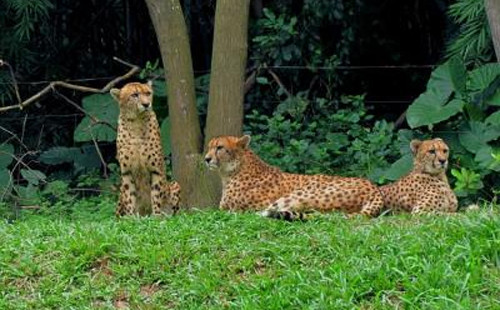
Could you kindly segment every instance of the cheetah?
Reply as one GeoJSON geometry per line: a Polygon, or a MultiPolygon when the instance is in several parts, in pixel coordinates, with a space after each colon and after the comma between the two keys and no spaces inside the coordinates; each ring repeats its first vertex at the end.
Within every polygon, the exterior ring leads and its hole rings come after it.
{"type": "Polygon", "coordinates": [[[117,157],[120,165],[121,175],[121,182],[119,199],[116,211],[117,216],[137,214],[142,215],[150,214],[159,215],[164,211],[168,213],[176,213],[179,207],[180,198],[180,185],[176,182],[168,182],[166,178],[164,157],[160,139],[160,131],[157,119],[152,107],[153,94],[151,81],[145,84],[135,82],[126,84],[122,89],[113,88],[110,92],[113,98],[118,102],[120,110],[117,134],[117,157]]]}
{"type": "Polygon", "coordinates": [[[222,181],[223,190],[219,208],[230,210],[243,210],[262,211],[258,214],[266,217],[277,218],[288,220],[305,219],[309,211],[327,212],[334,210],[342,210],[350,214],[362,214],[376,217],[383,207],[383,199],[380,192],[376,186],[366,179],[323,175],[305,175],[282,172],[279,168],[268,165],[263,161],[249,148],[250,136],[245,135],[241,137],[231,136],[223,136],[212,139],[209,143],[205,161],[206,165],[212,170],[218,171],[222,181]]]}
{"type": "Polygon", "coordinates": [[[429,213],[452,213],[457,211],[458,204],[456,196],[450,187],[446,175],[446,171],[448,164],[449,152],[449,148],[442,139],[438,138],[430,140],[411,140],[410,147],[414,157],[413,169],[410,173],[393,183],[380,187],[384,200],[385,208],[395,212],[410,212],[414,214],[429,213]]]}

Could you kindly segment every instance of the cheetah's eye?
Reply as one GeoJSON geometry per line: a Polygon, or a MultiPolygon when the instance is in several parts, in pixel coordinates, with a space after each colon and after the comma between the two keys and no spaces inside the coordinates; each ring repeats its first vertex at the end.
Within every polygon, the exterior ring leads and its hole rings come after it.
{"type": "Polygon", "coordinates": [[[444,149],[443,152],[444,154],[448,153],[448,149],[444,149]]]}
{"type": "Polygon", "coordinates": [[[131,94],[131,97],[134,98],[138,98],[139,97],[139,93],[137,92],[135,92],[131,94]]]}
{"type": "Polygon", "coordinates": [[[217,151],[222,150],[224,147],[222,145],[218,145],[216,148],[217,151]]]}
{"type": "Polygon", "coordinates": [[[433,155],[437,153],[436,152],[434,149],[432,149],[428,151],[428,153],[433,155]]]}
{"type": "Polygon", "coordinates": [[[151,96],[152,93],[148,91],[149,92],[145,92],[145,96],[149,96],[147,97],[151,96]]]}

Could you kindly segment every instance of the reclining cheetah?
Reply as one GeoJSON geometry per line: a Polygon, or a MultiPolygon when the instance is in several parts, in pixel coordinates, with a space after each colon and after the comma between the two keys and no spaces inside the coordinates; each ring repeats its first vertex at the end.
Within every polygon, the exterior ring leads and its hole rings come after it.
{"type": "Polygon", "coordinates": [[[396,182],[380,187],[384,200],[385,207],[397,212],[402,211],[414,213],[435,213],[456,212],[458,203],[455,195],[449,185],[446,175],[446,170],[448,165],[449,149],[442,139],[436,138],[437,139],[423,141],[417,140],[411,141],[410,146],[412,152],[414,156],[414,166],[411,172],[396,182]]]}
{"type": "Polygon", "coordinates": [[[117,157],[120,164],[121,178],[120,196],[116,211],[117,216],[137,214],[143,215],[151,213],[155,215],[161,214],[163,208],[174,213],[179,209],[180,185],[176,182],[168,183],[166,178],[164,157],[160,140],[160,131],[157,119],[152,107],[152,92],[151,83],[144,84],[138,83],[128,83],[121,89],[111,89],[110,93],[119,104],[120,110],[117,135],[117,157]]]}
{"type": "Polygon", "coordinates": [[[304,211],[314,210],[324,212],[334,210],[342,210],[348,213],[358,213],[376,217],[383,206],[383,199],[377,187],[369,181],[364,179],[322,175],[305,175],[286,173],[275,167],[268,165],[249,149],[250,135],[241,137],[229,136],[224,136],[212,139],[209,143],[209,148],[204,160],[211,170],[218,170],[222,180],[223,191],[220,205],[220,209],[239,210],[262,210],[261,215],[269,217],[280,218],[291,220],[304,218],[304,211]]]}

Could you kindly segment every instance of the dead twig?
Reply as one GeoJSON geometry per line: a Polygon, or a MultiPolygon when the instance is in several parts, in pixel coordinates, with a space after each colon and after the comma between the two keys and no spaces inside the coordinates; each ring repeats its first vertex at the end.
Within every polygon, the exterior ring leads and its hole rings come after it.
{"type": "Polygon", "coordinates": [[[106,163],[101,152],[98,144],[96,139],[93,134],[91,130],[90,133],[90,134],[95,148],[100,160],[103,167],[103,174],[105,179],[109,178],[108,177],[107,168],[106,163]]]}
{"type": "MultiPolygon", "coordinates": [[[[131,68],[127,73],[114,79],[107,84],[101,89],[84,86],[70,83],[62,81],[55,81],[51,82],[45,87],[40,91],[22,102],[18,92],[17,94],[19,103],[15,105],[0,107],[0,112],[5,112],[14,109],[19,109],[21,110],[32,103],[37,101],[50,92],[55,90],[60,87],[83,92],[96,93],[105,93],[109,92],[111,88],[122,81],[127,79],[134,75],[140,71],[140,67],[129,63],[116,57],[113,57],[114,60],[118,62],[131,68]]],[[[17,82],[14,75],[12,75],[13,83],[16,90],[17,88],[17,82]]],[[[6,65],[11,68],[6,61],[0,60],[0,66],[6,65]]]]}
{"type": "Polygon", "coordinates": [[[287,95],[289,97],[293,97],[293,95],[289,92],[280,79],[272,70],[268,69],[269,74],[271,75],[276,82],[283,90],[287,95]]]}

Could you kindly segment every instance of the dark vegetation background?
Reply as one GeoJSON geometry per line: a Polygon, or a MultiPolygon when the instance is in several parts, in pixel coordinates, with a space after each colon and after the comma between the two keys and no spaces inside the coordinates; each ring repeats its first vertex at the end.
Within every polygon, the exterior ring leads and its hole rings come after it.
{"type": "MultiPolygon", "coordinates": [[[[482,104],[473,108],[478,114],[462,113],[409,129],[404,113],[412,102],[425,90],[432,70],[455,55],[460,61],[462,79],[468,79],[465,69],[472,70],[495,60],[482,1],[361,0],[353,1],[330,0],[252,1],[249,29],[248,73],[255,72],[257,79],[245,96],[245,120],[244,131],[253,135],[253,147],[264,159],[289,171],[313,173],[335,173],[366,176],[378,183],[384,183],[398,177],[409,168],[408,143],[414,137],[443,136],[455,152],[451,167],[456,170],[451,179],[457,192],[468,201],[496,199],[498,160],[495,152],[500,130],[484,119],[496,111],[482,104]],[[482,167],[474,149],[457,136],[463,130],[482,136],[488,131],[490,138],[483,141],[491,155],[482,167]],[[457,41],[470,24],[475,27],[457,48],[457,41]],[[480,129],[473,131],[470,121],[481,122],[480,129]],[[406,161],[392,165],[405,155],[406,161]]],[[[0,4],[0,58],[8,62],[14,70],[21,98],[27,98],[47,85],[48,81],[64,80],[99,88],[128,69],[112,59],[118,57],[144,69],[136,79],[163,79],[158,45],[145,2],[136,0],[87,1],[47,0],[18,1],[2,0],[0,4]]],[[[52,202],[112,190],[116,180],[115,149],[112,134],[96,139],[103,159],[98,158],[94,142],[77,129],[86,115],[56,94],[44,97],[26,109],[0,113],[0,142],[11,146],[16,159],[1,167],[10,174],[10,188],[0,198],[16,205],[40,205],[40,200],[52,202]]],[[[181,0],[190,37],[196,81],[197,102],[202,126],[206,115],[215,6],[215,1],[181,0]]],[[[8,69],[0,69],[0,104],[5,106],[17,103],[8,69]]],[[[61,89],[60,93],[90,111],[95,111],[97,97],[88,98],[88,94],[61,89]]],[[[165,90],[159,82],[156,86],[156,109],[162,120],[166,120],[165,90]]],[[[497,93],[498,72],[481,90],[488,88],[488,96],[497,93]]],[[[108,117],[117,111],[97,111],[108,117]]]]}

